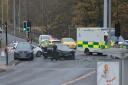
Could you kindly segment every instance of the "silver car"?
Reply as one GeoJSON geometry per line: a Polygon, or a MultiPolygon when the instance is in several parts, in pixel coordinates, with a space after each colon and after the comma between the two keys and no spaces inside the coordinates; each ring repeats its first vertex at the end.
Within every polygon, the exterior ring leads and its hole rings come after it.
{"type": "Polygon", "coordinates": [[[34,59],[32,45],[31,47],[30,43],[26,42],[19,42],[16,47],[14,53],[14,57],[15,61],[17,59],[26,59],[33,60],[34,59]]]}
{"type": "Polygon", "coordinates": [[[31,44],[31,45],[33,49],[33,53],[35,57],[41,57],[42,55],[42,49],[39,47],[33,44],[31,44]]]}

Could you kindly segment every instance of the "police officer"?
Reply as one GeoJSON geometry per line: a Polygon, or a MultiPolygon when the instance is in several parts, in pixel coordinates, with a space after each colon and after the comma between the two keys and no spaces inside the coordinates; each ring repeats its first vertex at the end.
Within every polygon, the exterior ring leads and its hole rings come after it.
{"type": "Polygon", "coordinates": [[[56,61],[58,60],[57,50],[57,47],[54,43],[53,47],[52,56],[53,58],[51,58],[51,62],[54,58],[56,61]]]}
{"type": "Polygon", "coordinates": [[[47,48],[49,45],[49,41],[47,40],[41,42],[41,47],[43,51],[44,59],[48,58],[47,48]]]}

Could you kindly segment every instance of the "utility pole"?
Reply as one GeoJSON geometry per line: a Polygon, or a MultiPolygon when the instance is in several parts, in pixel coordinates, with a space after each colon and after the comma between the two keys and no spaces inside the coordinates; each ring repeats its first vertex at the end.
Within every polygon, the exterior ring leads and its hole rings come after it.
{"type": "Polygon", "coordinates": [[[7,30],[7,22],[5,22],[5,31],[6,37],[5,35],[6,41],[6,46],[5,50],[6,56],[6,65],[8,65],[8,48],[7,50],[8,43],[7,30]]]}
{"type": "Polygon", "coordinates": [[[2,30],[3,28],[3,23],[4,25],[3,21],[3,16],[4,18],[3,14],[4,16],[3,11],[4,5],[3,4],[3,0],[1,0],[1,4],[2,16],[1,15],[2,19],[2,30]]]}
{"type": "Polygon", "coordinates": [[[14,12],[13,16],[14,22],[14,41],[16,41],[16,27],[15,14],[15,7],[16,3],[15,5],[15,0],[13,0],[13,11],[14,9],[13,13],[14,12]]]}
{"type": "Polygon", "coordinates": [[[111,28],[111,0],[104,0],[104,28],[106,29],[111,28]]]}
{"type": "Polygon", "coordinates": [[[108,0],[108,17],[109,21],[108,19],[108,26],[110,30],[111,27],[111,0],[108,0]]]}
{"type": "Polygon", "coordinates": [[[19,14],[18,12],[19,20],[19,33],[20,31],[20,14],[21,10],[20,7],[21,5],[20,0],[19,1],[19,14]]]}
{"type": "Polygon", "coordinates": [[[72,25],[68,25],[69,35],[69,37],[71,37],[71,33],[72,25]]]}
{"type": "Polygon", "coordinates": [[[47,0],[42,0],[43,2],[43,23],[45,26],[46,33],[49,34],[48,29],[48,21],[47,8],[47,0]]]}
{"type": "Polygon", "coordinates": [[[108,5],[107,0],[104,0],[104,28],[107,29],[107,19],[108,9],[107,5],[108,7],[107,3],[108,5]]]}
{"type": "Polygon", "coordinates": [[[121,29],[120,31],[120,25],[118,12],[118,4],[119,4],[118,0],[116,0],[116,10],[117,14],[116,17],[115,30],[115,35],[117,38],[117,44],[119,44],[119,39],[121,32],[120,33],[121,29]]]}

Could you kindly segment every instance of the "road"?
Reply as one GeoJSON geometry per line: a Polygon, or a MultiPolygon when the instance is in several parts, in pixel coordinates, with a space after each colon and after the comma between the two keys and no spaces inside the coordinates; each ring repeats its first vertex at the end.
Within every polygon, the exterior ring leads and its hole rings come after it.
{"type": "MultiPolygon", "coordinates": [[[[21,62],[17,65],[8,69],[7,72],[1,73],[0,74],[0,85],[96,85],[96,64],[99,59],[103,59],[107,56],[85,56],[83,53],[83,52],[76,51],[76,60],[66,60],[52,61],[48,59],[43,59],[43,57],[36,58],[35,57],[33,61],[19,61],[21,62]]],[[[10,35],[9,34],[9,39],[12,39],[10,38],[14,39],[14,37],[10,35]]],[[[23,41],[25,40],[19,39],[15,39],[19,41],[23,41]]],[[[10,55],[9,56],[13,58],[13,53],[10,55]]],[[[10,43],[11,40],[9,40],[10,43]]]]}
{"type": "Polygon", "coordinates": [[[76,60],[66,60],[52,61],[48,59],[44,60],[43,57],[35,58],[34,61],[22,61],[17,65],[12,68],[10,68],[7,72],[3,73],[0,74],[0,85],[96,85],[96,61],[104,56],[86,56],[80,53],[81,52],[76,52],[76,60]]]}

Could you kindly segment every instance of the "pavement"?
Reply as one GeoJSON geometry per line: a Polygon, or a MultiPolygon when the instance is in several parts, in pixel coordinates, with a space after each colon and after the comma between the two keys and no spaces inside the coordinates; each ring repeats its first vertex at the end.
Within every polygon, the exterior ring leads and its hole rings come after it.
{"type": "Polygon", "coordinates": [[[12,61],[7,65],[5,64],[0,64],[0,72],[5,72],[11,68],[12,68],[18,64],[20,63],[20,61],[14,60],[12,61]]]}
{"type": "Polygon", "coordinates": [[[128,49],[122,48],[110,48],[101,50],[98,51],[109,56],[115,57],[116,59],[116,57],[122,59],[124,59],[128,57],[128,49]]]}
{"type": "MultiPolygon", "coordinates": [[[[6,62],[6,57],[3,51],[4,51],[5,45],[5,33],[3,33],[1,37],[2,37],[2,41],[1,39],[2,43],[2,48],[0,48],[0,72],[4,72],[8,70],[8,68],[10,68],[19,62],[15,61],[13,57],[14,57],[13,54],[13,50],[9,51],[8,54],[8,61],[9,65],[7,67],[6,62]],[[2,52],[3,52],[3,53],[2,54],[2,52]]],[[[13,35],[8,34],[8,43],[12,43],[11,42],[16,40],[21,41],[25,41],[25,40],[17,37],[11,36],[13,35]]]]}
{"type": "Polygon", "coordinates": [[[1,64],[0,67],[0,72],[5,72],[7,70],[8,66],[3,64],[1,64]]]}

